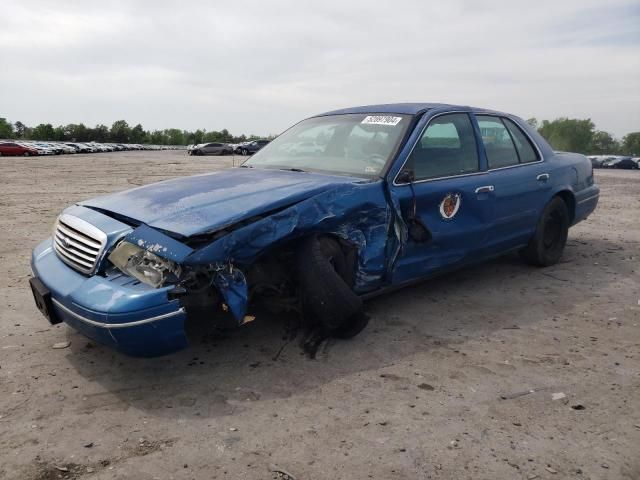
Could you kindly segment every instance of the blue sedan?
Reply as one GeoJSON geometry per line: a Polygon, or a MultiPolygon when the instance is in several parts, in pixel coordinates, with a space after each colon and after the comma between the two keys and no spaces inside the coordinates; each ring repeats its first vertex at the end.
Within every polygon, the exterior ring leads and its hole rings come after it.
{"type": "Polygon", "coordinates": [[[543,267],[555,264],[561,257],[570,227],[594,212],[599,196],[590,161],[584,155],[554,152],[540,135],[517,116],[489,110],[441,104],[410,103],[356,107],[320,114],[294,125],[237,168],[157,183],[81,202],[66,209],[57,219],[53,236],[34,248],[31,286],[37,306],[51,323],[65,322],[92,339],[134,356],[155,356],[186,347],[185,323],[202,315],[211,322],[233,320],[238,326],[253,321],[262,306],[271,310],[299,312],[305,325],[337,337],[349,338],[367,326],[362,301],[386,291],[512,251],[519,251],[526,262],[543,267]]]}

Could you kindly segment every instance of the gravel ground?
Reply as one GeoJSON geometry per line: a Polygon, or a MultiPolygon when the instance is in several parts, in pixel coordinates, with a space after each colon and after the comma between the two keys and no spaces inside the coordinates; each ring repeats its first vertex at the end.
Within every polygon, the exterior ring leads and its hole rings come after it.
{"type": "Polygon", "coordinates": [[[56,214],[74,201],[175,176],[199,173],[230,166],[232,157],[189,157],[183,152],[165,151],[0,159],[0,210],[0,478],[15,479],[261,479],[284,478],[283,470],[299,479],[559,479],[640,479],[640,172],[596,171],[603,194],[597,212],[572,230],[562,263],[542,270],[523,265],[515,255],[451,274],[370,301],[366,307],[372,319],[367,329],[351,341],[332,340],[322,345],[314,361],[303,355],[298,341],[283,341],[284,322],[280,319],[262,320],[225,335],[200,337],[190,349],[159,359],[132,359],[90,342],[64,325],[49,326],[33,304],[28,284],[30,250],[50,233],[56,214]],[[68,349],[52,349],[54,343],[70,341],[68,349]]]}

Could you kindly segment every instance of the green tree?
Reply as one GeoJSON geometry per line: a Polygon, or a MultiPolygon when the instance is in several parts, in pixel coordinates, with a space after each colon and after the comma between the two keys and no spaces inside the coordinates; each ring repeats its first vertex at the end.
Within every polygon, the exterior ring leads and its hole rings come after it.
{"type": "Polygon", "coordinates": [[[129,143],[129,139],[132,131],[125,120],[118,120],[112,124],[111,131],[110,129],[109,136],[110,140],[115,142],[122,143],[129,143]]]}
{"type": "Polygon", "coordinates": [[[94,141],[100,143],[109,141],[110,136],[110,132],[108,127],[102,124],[99,124],[88,132],[88,141],[94,141]]]}
{"type": "Polygon", "coordinates": [[[45,141],[54,140],[55,136],[55,132],[53,126],[50,124],[39,124],[30,131],[29,139],[45,141]]]}
{"type": "Polygon", "coordinates": [[[623,138],[622,143],[622,149],[625,154],[630,155],[636,156],[640,156],[640,132],[634,132],[628,134],[623,138]]]}
{"type": "Polygon", "coordinates": [[[184,145],[185,143],[184,134],[182,130],[176,129],[166,129],[165,132],[165,137],[166,143],[163,144],[172,145],[184,145]]]}
{"type": "Polygon", "coordinates": [[[81,124],[70,124],[65,127],[65,135],[68,140],[80,142],[84,142],[89,141],[94,139],[90,135],[90,130],[84,124],[80,123],[81,124]]]}
{"type": "Polygon", "coordinates": [[[136,126],[131,129],[130,137],[129,139],[131,143],[138,144],[145,143],[147,139],[147,133],[141,124],[137,124],[136,126]]]}
{"type": "Polygon", "coordinates": [[[159,130],[156,130],[151,133],[149,137],[152,144],[158,145],[162,145],[166,144],[166,141],[164,132],[159,130]]]}
{"type": "Polygon", "coordinates": [[[597,154],[616,154],[620,149],[619,143],[612,135],[607,132],[603,131],[596,131],[593,135],[591,146],[590,153],[597,154]]]}
{"type": "Polygon", "coordinates": [[[14,137],[14,134],[13,125],[4,118],[0,117],[0,139],[10,139],[14,137]]]}
{"type": "Polygon", "coordinates": [[[58,126],[54,128],[54,133],[53,140],[60,141],[64,141],[67,139],[66,136],[65,128],[62,126],[58,126]]]}
{"type": "Polygon", "coordinates": [[[26,125],[21,122],[22,121],[16,121],[14,125],[15,129],[15,133],[17,138],[23,138],[25,137],[26,129],[27,129],[26,125]]]}
{"type": "Polygon", "coordinates": [[[555,150],[568,151],[587,154],[591,146],[594,133],[595,124],[589,119],[571,119],[564,117],[552,121],[544,120],[538,130],[541,135],[548,141],[555,150]]]}

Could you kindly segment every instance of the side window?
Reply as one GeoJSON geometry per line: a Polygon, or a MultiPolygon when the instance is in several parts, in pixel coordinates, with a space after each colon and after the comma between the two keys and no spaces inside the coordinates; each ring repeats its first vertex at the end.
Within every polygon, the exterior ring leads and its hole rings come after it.
{"type": "Polygon", "coordinates": [[[478,115],[476,118],[480,129],[487,157],[489,169],[499,168],[519,164],[519,157],[511,137],[511,135],[502,121],[499,117],[478,115]]]}
{"type": "Polygon", "coordinates": [[[520,162],[525,163],[534,162],[540,160],[538,155],[531,142],[518,126],[512,121],[506,118],[502,119],[509,131],[516,146],[519,156],[520,162]]]}
{"type": "Polygon", "coordinates": [[[409,157],[405,169],[412,169],[416,180],[430,179],[457,175],[479,171],[479,164],[474,132],[469,116],[465,113],[444,114],[431,121],[409,157]]]}

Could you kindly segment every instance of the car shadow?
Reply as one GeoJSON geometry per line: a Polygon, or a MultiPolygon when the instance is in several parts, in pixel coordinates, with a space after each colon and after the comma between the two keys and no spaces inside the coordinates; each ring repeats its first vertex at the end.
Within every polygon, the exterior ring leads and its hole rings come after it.
{"type": "Polygon", "coordinates": [[[541,269],[525,265],[516,254],[505,255],[492,261],[444,275],[371,300],[366,303],[366,311],[371,318],[368,327],[355,338],[348,340],[329,339],[321,344],[315,360],[308,358],[301,346],[302,332],[292,339],[289,330],[291,318],[268,315],[235,330],[203,334],[187,349],[165,357],[146,359],[128,357],[91,342],[69,329],[69,335],[73,340],[67,360],[83,377],[100,385],[101,392],[87,395],[82,408],[87,413],[100,409],[121,410],[134,407],[154,416],[186,416],[213,417],[243,411],[252,401],[285,398],[316,389],[336,379],[365,371],[382,369],[416,353],[434,349],[459,349],[459,344],[506,329],[526,329],[546,318],[570,313],[588,291],[595,288],[603,264],[624,270],[633,267],[619,259],[620,245],[605,240],[585,241],[570,239],[562,261],[553,267],[541,269]]]}

